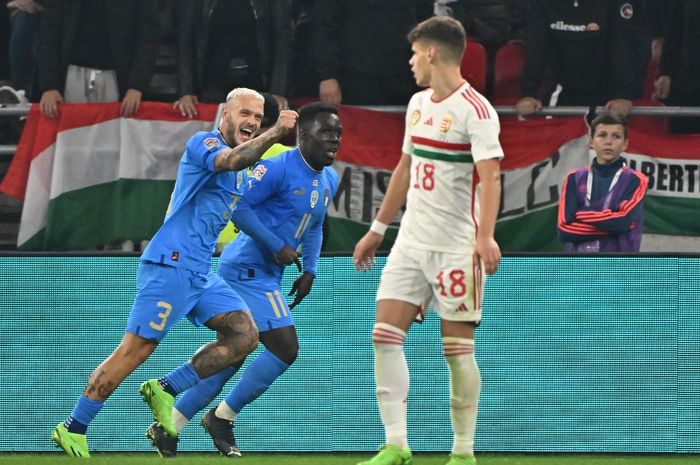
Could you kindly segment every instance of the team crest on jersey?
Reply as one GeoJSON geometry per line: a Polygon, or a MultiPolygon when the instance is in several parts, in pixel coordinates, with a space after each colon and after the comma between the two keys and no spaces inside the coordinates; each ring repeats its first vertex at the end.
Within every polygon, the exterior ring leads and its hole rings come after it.
{"type": "Polygon", "coordinates": [[[310,202],[311,208],[315,208],[319,198],[319,194],[317,190],[313,190],[310,196],[310,202]]]}
{"type": "Polygon", "coordinates": [[[451,126],[452,122],[452,115],[448,113],[443,118],[440,124],[439,128],[440,132],[444,133],[448,132],[451,126]]]}
{"type": "Polygon", "coordinates": [[[630,3],[626,3],[621,6],[620,10],[620,14],[622,18],[626,19],[630,19],[632,18],[634,14],[633,7],[630,3]]]}
{"type": "Polygon", "coordinates": [[[250,176],[260,182],[262,178],[265,174],[267,170],[265,166],[261,164],[258,164],[253,170],[250,176]]]}
{"type": "Polygon", "coordinates": [[[324,207],[327,207],[329,202],[330,196],[330,191],[327,189],[326,188],[324,195],[324,207]]]}
{"type": "Polygon", "coordinates": [[[220,144],[219,140],[217,138],[211,137],[209,138],[204,139],[203,143],[207,150],[211,150],[219,146],[220,144]]]}
{"type": "Polygon", "coordinates": [[[414,110],[410,117],[409,122],[411,126],[415,126],[420,120],[421,116],[421,113],[419,109],[415,109],[417,110],[414,110]]]}
{"type": "Polygon", "coordinates": [[[244,171],[240,171],[237,173],[236,182],[236,189],[240,189],[244,181],[244,171]]]}

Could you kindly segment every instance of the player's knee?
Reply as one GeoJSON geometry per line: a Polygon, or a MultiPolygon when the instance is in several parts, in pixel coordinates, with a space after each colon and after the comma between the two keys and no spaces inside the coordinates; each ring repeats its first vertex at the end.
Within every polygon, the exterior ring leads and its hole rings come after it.
{"type": "Polygon", "coordinates": [[[295,339],[282,347],[276,347],[270,350],[277,358],[288,365],[292,365],[295,361],[297,359],[299,347],[298,345],[298,341],[295,339]]]}
{"type": "Polygon", "coordinates": [[[391,388],[387,386],[380,386],[378,385],[375,390],[376,397],[379,402],[381,402],[384,400],[390,399],[392,396],[392,392],[393,392],[391,388]]]}
{"type": "Polygon", "coordinates": [[[257,327],[249,312],[237,311],[225,314],[217,328],[221,339],[226,340],[226,345],[233,346],[241,352],[248,354],[255,350],[259,341],[259,335],[257,327]]]}
{"type": "Polygon", "coordinates": [[[227,346],[231,348],[233,353],[246,355],[254,351],[258,344],[259,340],[259,335],[257,326],[248,312],[230,312],[225,320],[225,323],[219,330],[227,346]]]}
{"type": "Polygon", "coordinates": [[[128,333],[126,333],[115,353],[119,356],[123,358],[139,364],[139,365],[151,355],[157,346],[157,341],[150,340],[128,333]]]}
{"type": "Polygon", "coordinates": [[[463,410],[471,408],[473,400],[468,398],[465,396],[455,395],[450,396],[450,408],[458,410],[463,410]]]}

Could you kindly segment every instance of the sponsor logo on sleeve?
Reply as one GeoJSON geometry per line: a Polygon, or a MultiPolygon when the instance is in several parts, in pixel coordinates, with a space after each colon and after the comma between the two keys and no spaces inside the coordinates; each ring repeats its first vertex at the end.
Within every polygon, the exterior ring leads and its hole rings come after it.
{"type": "Polygon", "coordinates": [[[264,176],[267,170],[265,166],[263,165],[257,165],[253,170],[250,176],[258,181],[261,181],[262,177],[264,176]]]}
{"type": "Polygon", "coordinates": [[[203,143],[207,150],[211,150],[221,145],[218,139],[214,137],[210,137],[205,139],[204,139],[203,143]]]}

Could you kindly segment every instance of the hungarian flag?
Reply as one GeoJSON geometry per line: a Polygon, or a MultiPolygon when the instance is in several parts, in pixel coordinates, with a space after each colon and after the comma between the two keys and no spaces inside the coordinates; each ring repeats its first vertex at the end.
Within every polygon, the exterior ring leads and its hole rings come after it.
{"type": "Polygon", "coordinates": [[[191,120],[183,117],[167,103],[143,103],[136,117],[125,118],[119,117],[119,103],[62,104],[60,118],[53,120],[42,116],[37,105],[32,106],[13,161],[0,187],[0,191],[24,201],[18,239],[19,250],[78,250],[130,239],[135,240],[149,239],[162,223],[186,141],[196,132],[212,129],[217,105],[199,105],[199,118],[191,120]]]}
{"type": "MultiPolygon", "coordinates": [[[[517,121],[513,118],[502,118],[500,140],[506,156],[501,163],[502,179],[502,192],[496,238],[503,251],[516,252],[562,251],[564,246],[556,238],[557,209],[563,181],[570,170],[588,165],[594,154],[588,149],[589,129],[582,117],[517,121]]],[[[392,171],[400,158],[404,125],[403,114],[344,108],[340,114],[345,128],[338,159],[334,166],[340,176],[340,186],[329,212],[331,233],[328,239],[328,248],[335,251],[351,251],[356,243],[367,230],[380,206],[392,171]]],[[[630,144],[625,157],[631,167],[649,176],[648,192],[645,202],[645,232],[647,248],[651,250],[663,250],[663,243],[670,236],[700,236],[700,136],[680,136],[656,135],[630,130],[630,144]]],[[[381,248],[387,250],[395,238],[401,215],[399,214],[388,231],[381,248]]]]}
{"type": "MultiPolygon", "coordinates": [[[[197,131],[213,129],[216,105],[201,105],[198,120],[183,119],[169,104],[144,103],[136,117],[120,118],[118,103],[100,104],[63,104],[60,120],[46,119],[33,105],[16,154],[0,190],[24,201],[18,244],[21,250],[77,250],[119,241],[149,239],[162,223],[185,143],[197,131]]],[[[588,129],[583,118],[540,119],[521,121],[504,117],[500,138],[506,156],[501,164],[503,188],[496,237],[503,251],[558,251],[563,249],[556,237],[556,214],[563,181],[570,170],[589,164],[592,156],[588,148],[588,129]]],[[[400,157],[404,125],[404,114],[342,106],[340,114],[345,131],[335,168],[340,176],[340,187],[329,207],[329,233],[325,250],[340,252],[352,251],[358,239],[366,232],[381,203],[392,172],[400,157]]],[[[653,237],[656,242],[668,240],[667,236],[700,236],[700,136],[652,135],[632,130],[626,157],[631,166],[649,176],[649,188],[645,202],[645,238],[653,237]]],[[[393,242],[400,219],[399,213],[381,248],[387,250],[393,242]]]]}

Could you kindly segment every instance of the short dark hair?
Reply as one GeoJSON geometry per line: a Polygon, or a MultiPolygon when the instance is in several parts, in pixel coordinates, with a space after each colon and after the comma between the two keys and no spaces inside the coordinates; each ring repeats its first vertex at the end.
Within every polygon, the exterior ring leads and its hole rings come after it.
{"type": "Polygon", "coordinates": [[[417,24],[409,33],[407,37],[409,42],[412,44],[416,42],[436,43],[441,46],[441,50],[446,59],[455,63],[460,63],[466,44],[466,33],[461,23],[453,18],[446,16],[434,16],[417,24]]]}
{"type": "Polygon", "coordinates": [[[299,127],[306,127],[309,123],[313,122],[316,116],[320,113],[330,113],[338,115],[338,108],[334,105],[321,102],[311,102],[298,109],[299,119],[299,127]]]}
{"type": "Polygon", "coordinates": [[[592,138],[595,134],[596,126],[603,124],[604,125],[620,125],[623,127],[623,131],[625,139],[629,138],[628,137],[628,124],[626,118],[614,112],[603,112],[594,118],[591,123],[590,130],[590,134],[592,138]]]}

